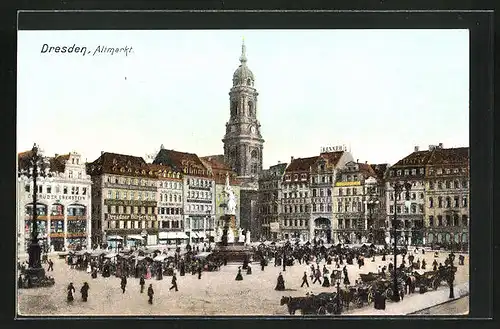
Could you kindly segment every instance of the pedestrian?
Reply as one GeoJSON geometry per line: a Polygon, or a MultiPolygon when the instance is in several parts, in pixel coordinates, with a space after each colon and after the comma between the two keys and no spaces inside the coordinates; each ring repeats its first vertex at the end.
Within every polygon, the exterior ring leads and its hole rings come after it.
{"type": "Polygon", "coordinates": [[[250,275],[252,274],[252,269],[250,264],[248,264],[247,267],[247,273],[245,274],[250,275]]]}
{"type": "Polygon", "coordinates": [[[301,287],[305,286],[303,285],[306,284],[308,288],[309,286],[309,284],[307,278],[307,274],[305,271],[304,274],[302,278],[302,282],[301,287]]]}
{"type": "Polygon", "coordinates": [[[436,260],[434,258],[433,264],[432,262],[433,270],[433,271],[437,271],[437,267],[438,265],[436,260]]]}
{"type": "Polygon", "coordinates": [[[148,302],[149,304],[153,304],[153,299],[154,291],[152,287],[152,284],[150,284],[148,288],[148,292],[147,292],[149,299],[148,297],[148,302]]]}
{"type": "Polygon", "coordinates": [[[424,269],[425,269],[426,265],[426,263],[425,259],[423,259],[421,264],[421,268],[424,269]]]}
{"type": "Polygon", "coordinates": [[[67,300],[68,302],[72,302],[74,299],[74,295],[75,289],[72,282],[71,281],[67,288],[67,300]]]}
{"type": "Polygon", "coordinates": [[[175,272],[174,271],[171,282],[172,284],[172,286],[168,289],[170,290],[175,289],[175,291],[178,291],[177,280],[175,272]]]}
{"type": "Polygon", "coordinates": [[[18,288],[22,288],[23,286],[23,278],[21,273],[18,278],[18,288]]]}
{"type": "Polygon", "coordinates": [[[348,276],[348,272],[346,267],[345,265],[343,269],[344,279],[344,284],[346,285],[350,285],[350,282],[348,276]]]}
{"type": "Polygon", "coordinates": [[[201,279],[202,271],[202,266],[200,265],[199,264],[197,269],[198,275],[198,279],[201,279]]]}
{"type": "Polygon", "coordinates": [[[141,275],[139,282],[140,284],[140,293],[143,293],[144,287],[145,286],[145,282],[144,275],[141,275]]]}
{"type": "Polygon", "coordinates": [[[311,283],[315,284],[313,283],[319,282],[320,286],[322,284],[321,279],[321,273],[319,269],[320,268],[316,269],[315,274],[315,278],[313,282],[311,283]]]}
{"type": "Polygon", "coordinates": [[[50,258],[48,261],[48,270],[46,271],[53,271],[53,264],[54,264],[52,260],[50,258]]]}
{"type": "Polygon", "coordinates": [[[264,271],[265,265],[265,260],[263,257],[260,262],[261,267],[261,271],[264,271]]]}
{"type": "Polygon", "coordinates": [[[87,282],[84,282],[84,283],[80,290],[83,302],[87,302],[88,296],[89,286],[87,282]]]}
{"type": "Polygon", "coordinates": [[[240,281],[244,279],[243,278],[241,272],[241,267],[238,267],[238,271],[237,275],[235,279],[236,281],[240,281]]]}
{"type": "Polygon", "coordinates": [[[285,290],[284,279],[281,272],[280,272],[278,277],[277,280],[277,284],[275,288],[275,290],[279,291],[283,291],[285,290]]]}
{"type": "Polygon", "coordinates": [[[127,280],[126,276],[123,275],[121,279],[121,285],[122,293],[125,293],[126,286],[127,284],[127,280]]]}

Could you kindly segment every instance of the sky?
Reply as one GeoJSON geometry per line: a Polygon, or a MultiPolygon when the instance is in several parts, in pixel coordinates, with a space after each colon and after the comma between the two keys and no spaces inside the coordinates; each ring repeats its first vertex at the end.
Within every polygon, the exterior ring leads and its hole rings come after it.
{"type": "Polygon", "coordinates": [[[232,85],[232,75],[239,65],[243,37],[246,46],[247,64],[254,74],[258,95],[257,114],[264,140],[263,162],[264,168],[279,162],[289,162],[291,156],[298,158],[318,155],[322,146],[346,145],[360,162],[393,164],[413,151],[416,145],[425,150],[430,145],[441,143],[446,147],[469,146],[469,34],[467,30],[209,30],[121,31],[18,31],[17,116],[17,152],[29,150],[36,141],[47,156],[77,151],[89,162],[99,158],[101,151],[141,156],[157,152],[162,144],[165,148],[204,155],[223,154],[222,140],[229,117],[229,91],[232,85]],[[44,44],[51,46],[69,46],[86,47],[90,54],[41,52],[44,44]],[[105,54],[93,53],[97,46],[133,48],[127,53],[105,54]]]}

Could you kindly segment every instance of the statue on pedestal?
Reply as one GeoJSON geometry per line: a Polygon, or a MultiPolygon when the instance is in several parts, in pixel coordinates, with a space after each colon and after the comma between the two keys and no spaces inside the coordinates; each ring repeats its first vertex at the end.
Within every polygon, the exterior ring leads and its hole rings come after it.
{"type": "Polygon", "coordinates": [[[235,215],[236,213],[236,207],[237,203],[236,200],[236,196],[232,188],[229,184],[229,174],[226,174],[226,183],[224,191],[226,195],[226,201],[227,199],[226,206],[227,204],[226,210],[226,214],[229,215],[235,215]]]}
{"type": "Polygon", "coordinates": [[[243,243],[245,240],[245,236],[243,235],[243,231],[240,227],[238,230],[238,242],[243,243]]]}

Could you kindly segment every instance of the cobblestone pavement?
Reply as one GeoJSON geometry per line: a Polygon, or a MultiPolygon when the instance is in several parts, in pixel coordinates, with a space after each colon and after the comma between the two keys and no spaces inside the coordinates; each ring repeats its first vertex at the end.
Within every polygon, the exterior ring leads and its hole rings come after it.
{"type": "Polygon", "coordinates": [[[458,299],[429,308],[424,310],[413,313],[412,315],[451,315],[449,314],[458,315],[464,315],[468,314],[469,310],[469,295],[458,299]]]}
{"type": "MultiPolygon", "coordinates": [[[[129,278],[126,292],[122,293],[120,287],[120,279],[115,277],[105,278],[99,275],[97,279],[92,279],[86,272],[70,269],[63,260],[52,257],[54,261],[54,272],[46,273],[55,278],[56,284],[51,288],[24,289],[18,290],[18,314],[31,316],[44,315],[206,315],[287,315],[287,307],[280,305],[281,296],[304,296],[306,292],[319,293],[333,291],[334,287],[326,288],[309,281],[310,287],[300,287],[303,271],[309,272],[309,266],[297,264],[287,268],[283,274],[285,281],[286,291],[275,291],[276,279],[282,268],[269,265],[263,273],[257,263],[252,265],[253,275],[246,275],[243,270],[244,281],[235,281],[238,264],[229,264],[217,272],[203,272],[201,280],[190,274],[183,277],[178,276],[179,292],[170,290],[171,277],[164,276],[163,280],[147,280],[146,287],[151,283],[155,292],[153,305],[148,305],[146,293],[141,294],[138,279],[129,278]],[[66,301],[66,286],[72,281],[76,287],[75,301],[69,305],[66,301]],[[90,286],[88,303],[82,302],[79,290],[86,280],[90,286]]],[[[378,265],[388,264],[390,257],[383,263],[379,255],[374,263],[369,259],[365,259],[365,265],[360,269],[355,265],[348,265],[349,278],[352,284],[360,273],[377,272],[378,265]]],[[[468,282],[469,267],[467,254],[465,265],[458,267],[456,279],[457,285],[468,282]]],[[[429,267],[435,258],[430,252],[423,255],[429,267]]],[[[370,315],[369,309],[376,311],[372,307],[358,310],[363,314],[370,315]]],[[[440,253],[438,262],[443,262],[449,253],[440,253]]],[[[398,304],[412,303],[410,296],[398,304]]],[[[334,264],[326,267],[334,270],[334,264]]],[[[422,258],[421,254],[414,259],[422,258]]]]}

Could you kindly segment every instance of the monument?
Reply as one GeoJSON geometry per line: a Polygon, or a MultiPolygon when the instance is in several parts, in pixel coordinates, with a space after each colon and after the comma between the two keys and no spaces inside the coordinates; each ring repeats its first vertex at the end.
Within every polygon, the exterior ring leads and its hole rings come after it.
{"type": "Polygon", "coordinates": [[[247,246],[246,239],[242,232],[242,228],[237,228],[236,219],[236,209],[237,205],[236,196],[232,188],[229,183],[229,174],[226,174],[226,182],[224,190],[225,196],[225,209],[223,217],[223,222],[222,235],[219,243],[217,243],[214,252],[230,262],[235,261],[243,262],[245,259],[250,260],[253,256],[253,252],[251,248],[247,246]]]}

